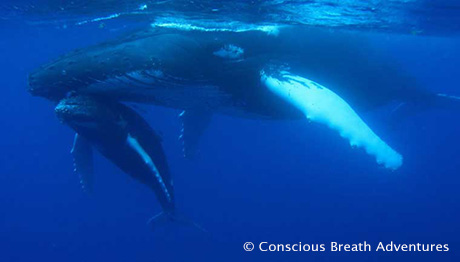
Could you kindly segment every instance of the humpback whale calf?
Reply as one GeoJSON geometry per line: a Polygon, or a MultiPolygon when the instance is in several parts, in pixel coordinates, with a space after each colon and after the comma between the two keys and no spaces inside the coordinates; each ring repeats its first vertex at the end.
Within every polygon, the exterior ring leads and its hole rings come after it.
{"type": "MultiPolygon", "coordinates": [[[[360,117],[358,113],[395,101],[427,106],[434,105],[459,106],[459,99],[453,96],[439,95],[421,87],[416,80],[399,68],[397,64],[373,47],[362,33],[306,28],[299,26],[271,27],[250,27],[239,29],[197,27],[174,24],[153,24],[152,28],[97,45],[73,51],[39,68],[29,75],[29,93],[58,101],[71,92],[87,96],[103,97],[113,101],[124,102],[146,103],[185,110],[181,115],[184,127],[182,136],[186,154],[191,155],[199,137],[214,113],[228,114],[244,117],[272,119],[308,119],[312,122],[326,125],[348,141],[350,145],[362,148],[380,164],[389,169],[397,169],[403,164],[403,157],[375,133],[367,123],[360,117]]],[[[97,143],[98,137],[92,142],[97,143]]]]}
{"type": "Polygon", "coordinates": [[[72,150],[72,154],[74,158],[75,171],[80,177],[82,186],[87,190],[92,188],[92,147],[96,148],[99,152],[126,173],[130,175],[135,179],[146,185],[154,191],[163,209],[163,217],[175,220],[175,209],[173,184],[166,158],[161,145],[161,139],[145,121],[136,112],[120,103],[94,97],[79,95],[73,95],[61,100],[56,107],[55,111],[59,119],[77,132],[72,150]]]}

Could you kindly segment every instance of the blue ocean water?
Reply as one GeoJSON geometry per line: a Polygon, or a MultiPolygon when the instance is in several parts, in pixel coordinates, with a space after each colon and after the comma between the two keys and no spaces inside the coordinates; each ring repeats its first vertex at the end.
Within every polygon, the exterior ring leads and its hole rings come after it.
{"type": "MultiPolygon", "coordinates": [[[[185,226],[170,224],[153,232],[146,224],[148,218],[162,210],[153,193],[127,176],[101,156],[96,155],[96,171],[95,192],[89,195],[83,193],[73,170],[70,152],[74,132],[56,119],[51,102],[29,95],[26,90],[28,73],[42,64],[66,52],[113,38],[132,28],[143,26],[143,18],[90,23],[76,27],[75,22],[97,18],[96,12],[74,12],[44,24],[47,12],[5,14],[0,22],[0,65],[1,73],[0,117],[2,121],[0,167],[0,261],[305,261],[459,261],[459,210],[460,126],[458,110],[426,109],[390,125],[388,119],[391,108],[364,113],[363,117],[404,155],[405,163],[399,170],[392,172],[377,166],[372,158],[351,148],[345,141],[326,128],[301,121],[268,121],[243,119],[217,115],[203,136],[196,159],[192,161],[183,158],[178,137],[180,133],[179,110],[142,106],[140,110],[149,123],[162,134],[165,149],[174,179],[178,210],[206,229],[207,233],[185,226]],[[444,252],[329,252],[329,246],[332,241],[347,244],[367,242],[375,249],[378,242],[448,244],[450,251],[444,252]],[[261,242],[280,243],[326,244],[326,252],[244,252],[243,244],[250,241],[257,245],[261,242]]],[[[460,40],[456,30],[459,12],[445,1],[447,7],[440,9],[423,9],[423,14],[442,14],[442,25],[451,24],[450,30],[442,30],[434,24],[410,30],[400,29],[389,32],[378,27],[372,33],[372,42],[397,61],[430,90],[459,96],[460,40]]],[[[107,9],[104,15],[120,11],[107,9]]],[[[16,10],[10,4],[6,10],[16,10]]]]}

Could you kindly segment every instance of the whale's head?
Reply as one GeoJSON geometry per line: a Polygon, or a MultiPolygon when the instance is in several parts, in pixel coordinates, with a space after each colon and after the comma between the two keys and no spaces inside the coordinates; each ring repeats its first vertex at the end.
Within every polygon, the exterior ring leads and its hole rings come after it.
{"type": "Polygon", "coordinates": [[[103,107],[102,107],[92,99],[88,99],[84,96],[73,96],[66,98],[62,99],[55,108],[55,112],[58,118],[63,122],[72,126],[94,127],[103,120],[106,121],[112,117],[112,114],[103,107]]]}
{"type": "Polygon", "coordinates": [[[171,86],[181,84],[187,85],[203,73],[197,64],[202,65],[202,46],[189,36],[178,34],[148,32],[144,34],[135,34],[125,39],[121,39],[73,51],[60,57],[53,61],[40,67],[29,75],[28,84],[28,91],[33,95],[57,101],[65,97],[70,92],[75,91],[80,94],[98,94],[107,96],[141,92],[146,89],[155,89],[158,85],[171,86]]]}
{"type": "Polygon", "coordinates": [[[55,112],[59,120],[71,127],[79,133],[95,138],[109,135],[113,137],[119,133],[120,138],[123,137],[124,123],[120,113],[115,107],[109,104],[92,97],[79,95],[77,96],[72,96],[62,99],[55,108],[55,112]]]}
{"type": "Polygon", "coordinates": [[[30,73],[28,77],[28,92],[35,96],[38,96],[57,101],[67,96],[70,91],[77,91],[86,86],[90,83],[90,79],[94,79],[95,75],[100,75],[100,66],[94,61],[93,56],[97,56],[97,54],[92,55],[91,50],[94,48],[88,48],[88,51],[84,49],[73,51],[54,60],[39,67],[30,73]]]}
{"type": "Polygon", "coordinates": [[[51,64],[49,65],[45,65],[37,69],[33,72],[29,74],[28,78],[28,82],[27,91],[34,96],[38,96],[46,98],[52,100],[58,100],[64,97],[70,89],[65,86],[62,78],[68,73],[63,67],[58,73],[56,65],[51,64]]]}

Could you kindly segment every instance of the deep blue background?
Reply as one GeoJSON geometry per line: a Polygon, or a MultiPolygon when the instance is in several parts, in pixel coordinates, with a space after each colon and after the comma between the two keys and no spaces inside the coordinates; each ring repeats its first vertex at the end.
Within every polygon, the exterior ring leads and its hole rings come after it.
{"type": "MultiPolygon", "coordinates": [[[[208,234],[178,225],[171,225],[152,233],[146,224],[147,219],[161,210],[153,193],[118,170],[97,154],[95,191],[92,196],[81,192],[77,178],[73,173],[70,153],[74,132],[57,121],[53,111],[53,104],[43,99],[32,97],[26,92],[27,74],[36,67],[65,52],[113,37],[119,33],[108,28],[100,29],[97,25],[70,29],[28,26],[18,22],[4,22],[0,23],[0,197],[0,261],[309,261],[388,261],[390,257],[395,261],[455,261],[459,253],[459,203],[460,133],[459,112],[433,109],[407,118],[396,126],[388,124],[388,110],[363,114],[364,118],[392,145],[405,156],[405,165],[394,173],[377,166],[373,159],[360,150],[351,149],[345,141],[326,128],[302,121],[281,122],[245,120],[216,115],[203,137],[198,157],[193,162],[182,158],[178,138],[180,127],[177,110],[140,106],[149,122],[163,134],[165,148],[174,177],[178,209],[208,230],[208,234]],[[448,243],[451,251],[447,253],[280,253],[244,252],[242,246],[245,241],[283,243],[328,243],[332,241],[355,243],[366,241],[375,247],[378,241],[404,243],[448,243]]],[[[460,39],[408,36],[376,35],[374,40],[389,56],[393,56],[427,88],[460,95],[458,76],[460,65],[460,39]]]]}

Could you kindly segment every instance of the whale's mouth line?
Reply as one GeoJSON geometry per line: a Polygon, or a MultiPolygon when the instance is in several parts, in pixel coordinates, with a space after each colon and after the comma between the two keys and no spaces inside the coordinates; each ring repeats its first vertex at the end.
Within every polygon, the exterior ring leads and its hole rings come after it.
{"type": "Polygon", "coordinates": [[[172,88],[184,88],[188,87],[192,85],[205,85],[207,81],[201,80],[189,80],[167,74],[160,70],[156,69],[149,69],[145,70],[141,69],[127,72],[122,74],[112,75],[104,79],[96,79],[92,78],[91,81],[93,82],[84,87],[90,89],[93,87],[105,86],[108,88],[126,88],[133,89],[138,88],[142,90],[145,89],[152,89],[161,87],[172,88]]]}
{"type": "Polygon", "coordinates": [[[62,98],[63,94],[57,90],[55,90],[52,88],[38,84],[36,79],[31,75],[29,75],[27,79],[26,89],[28,93],[29,93],[33,96],[45,97],[51,100],[55,100],[61,98],[62,98]]]}

